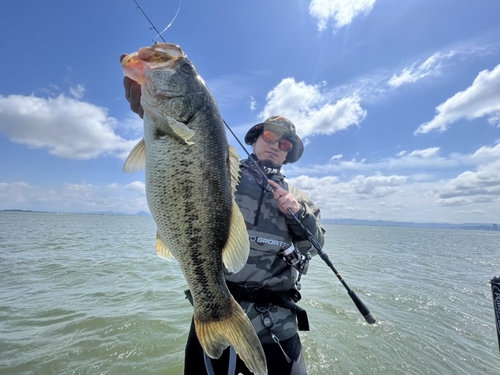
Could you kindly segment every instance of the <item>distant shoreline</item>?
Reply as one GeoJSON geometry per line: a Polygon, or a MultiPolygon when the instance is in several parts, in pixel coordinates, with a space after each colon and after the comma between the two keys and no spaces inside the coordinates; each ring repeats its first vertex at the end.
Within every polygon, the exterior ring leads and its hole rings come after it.
{"type": "Polygon", "coordinates": [[[494,223],[490,224],[480,223],[462,223],[458,224],[444,223],[426,223],[404,222],[400,222],[376,220],[341,219],[323,219],[322,223],[328,224],[349,225],[379,226],[402,227],[428,228],[445,229],[454,229],[475,230],[498,231],[498,225],[494,223]]]}
{"type": "Polygon", "coordinates": [[[89,213],[81,212],[71,212],[49,211],[25,210],[21,209],[3,209],[5,210],[0,210],[0,212],[7,212],[30,213],[34,213],[57,214],[70,214],[81,215],[79,214],[88,215],[97,215],[120,216],[135,216],[152,217],[149,213],[142,211],[132,214],[117,212],[106,211],[100,212],[87,212],[89,213]]]}
{"type": "MultiPolygon", "coordinates": [[[[401,222],[377,220],[344,219],[322,219],[322,223],[326,224],[349,225],[376,226],[407,227],[432,228],[441,229],[452,229],[475,230],[498,231],[498,224],[474,223],[463,223],[459,224],[443,223],[427,223],[401,222]]],[[[132,214],[108,211],[98,212],[91,212],[87,213],[81,212],[57,212],[15,209],[0,210],[0,212],[36,213],[63,214],[105,215],[112,216],[128,216],[151,217],[149,213],[142,211],[132,214]]]]}

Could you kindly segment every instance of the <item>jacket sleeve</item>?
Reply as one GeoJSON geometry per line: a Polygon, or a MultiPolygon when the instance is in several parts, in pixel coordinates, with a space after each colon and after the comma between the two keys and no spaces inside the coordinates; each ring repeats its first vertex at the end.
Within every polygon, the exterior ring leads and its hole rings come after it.
{"type": "MultiPolygon", "coordinates": [[[[306,227],[311,233],[322,248],[324,244],[324,235],[325,231],[321,226],[321,215],[320,210],[304,192],[289,183],[288,187],[290,191],[301,205],[302,207],[297,214],[297,216],[304,227],[306,227]]],[[[317,255],[317,250],[312,245],[307,238],[307,236],[302,228],[291,215],[287,215],[287,223],[294,236],[294,241],[297,248],[304,254],[309,250],[312,255],[317,255]]]]}

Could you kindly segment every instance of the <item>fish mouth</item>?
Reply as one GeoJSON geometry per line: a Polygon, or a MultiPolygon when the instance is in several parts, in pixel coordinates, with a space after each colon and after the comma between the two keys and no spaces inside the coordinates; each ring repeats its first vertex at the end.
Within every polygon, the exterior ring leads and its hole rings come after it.
{"type": "Polygon", "coordinates": [[[147,64],[151,69],[159,67],[169,66],[173,66],[176,61],[181,58],[186,56],[182,50],[178,45],[166,43],[159,43],[149,47],[144,47],[139,49],[138,54],[138,58],[143,62],[147,64]]]}
{"type": "Polygon", "coordinates": [[[145,78],[145,70],[159,68],[170,68],[174,67],[176,61],[186,56],[182,49],[178,45],[166,43],[160,43],[147,47],[140,48],[139,51],[128,55],[122,60],[122,67],[125,74],[127,76],[140,84],[142,84],[145,78]]]}

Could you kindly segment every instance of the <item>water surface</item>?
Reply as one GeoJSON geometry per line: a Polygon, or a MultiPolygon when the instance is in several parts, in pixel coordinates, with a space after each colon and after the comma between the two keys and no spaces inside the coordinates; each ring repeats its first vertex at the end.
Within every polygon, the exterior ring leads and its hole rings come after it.
{"type": "MultiPolygon", "coordinates": [[[[193,310],[182,294],[186,286],[178,265],[158,258],[154,251],[155,223],[148,217],[0,212],[0,373],[5,374],[183,374],[183,349],[193,310]]],[[[307,309],[312,331],[301,333],[309,374],[461,374],[496,375],[500,373],[500,360],[489,280],[500,271],[500,232],[388,227],[325,225],[327,232],[325,250],[337,269],[378,320],[376,325],[368,325],[359,313],[341,283],[319,257],[314,258],[303,281],[301,306],[307,309]]]]}

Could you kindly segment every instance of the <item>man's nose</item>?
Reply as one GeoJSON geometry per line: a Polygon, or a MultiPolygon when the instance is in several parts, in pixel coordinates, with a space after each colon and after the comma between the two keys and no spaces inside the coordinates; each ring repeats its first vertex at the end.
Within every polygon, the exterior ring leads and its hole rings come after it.
{"type": "Polygon", "coordinates": [[[273,149],[273,150],[278,151],[279,149],[279,142],[278,140],[274,142],[269,142],[270,147],[274,148],[273,149]]]}

